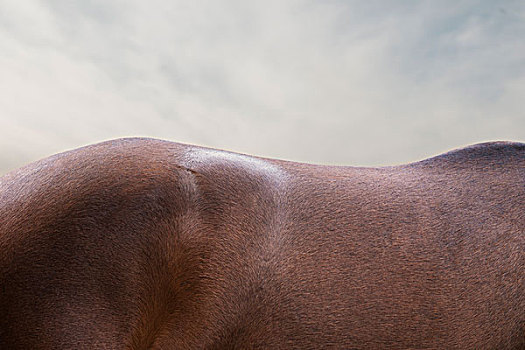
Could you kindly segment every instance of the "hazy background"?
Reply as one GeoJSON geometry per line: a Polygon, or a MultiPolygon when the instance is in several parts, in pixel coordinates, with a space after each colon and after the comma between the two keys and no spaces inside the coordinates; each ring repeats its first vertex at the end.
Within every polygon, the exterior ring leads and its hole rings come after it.
{"type": "Polygon", "coordinates": [[[50,154],[94,142],[125,136],[150,136],[271,157],[328,164],[379,165],[412,161],[467,144],[490,140],[525,140],[525,1],[516,1],[202,1],[38,1],[0,0],[0,173],[50,154]]]}

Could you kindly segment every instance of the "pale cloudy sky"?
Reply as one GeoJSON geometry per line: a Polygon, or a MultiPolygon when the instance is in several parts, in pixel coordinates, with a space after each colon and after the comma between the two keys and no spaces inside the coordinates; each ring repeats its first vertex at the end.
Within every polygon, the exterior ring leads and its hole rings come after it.
{"type": "Polygon", "coordinates": [[[83,145],[122,136],[149,136],[270,157],[329,164],[368,165],[393,164],[416,160],[467,144],[490,140],[525,140],[525,1],[286,1],[136,1],[58,1],[0,0],[0,174],[43,156],[83,145]]]}

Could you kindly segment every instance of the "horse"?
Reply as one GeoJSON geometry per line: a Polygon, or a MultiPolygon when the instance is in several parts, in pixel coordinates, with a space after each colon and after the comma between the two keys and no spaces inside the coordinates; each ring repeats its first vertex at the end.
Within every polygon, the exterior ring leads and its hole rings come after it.
{"type": "Polygon", "coordinates": [[[481,143],[410,164],[376,167],[323,166],[265,158],[147,138],[128,138],[108,141],[51,156],[0,177],[0,349],[445,349],[525,349],[525,144],[514,142],[481,143]]]}

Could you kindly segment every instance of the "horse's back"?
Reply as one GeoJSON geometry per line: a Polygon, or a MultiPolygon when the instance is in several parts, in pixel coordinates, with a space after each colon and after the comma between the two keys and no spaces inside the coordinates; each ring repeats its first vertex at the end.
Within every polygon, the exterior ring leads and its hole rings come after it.
{"type": "Polygon", "coordinates": [[[325,167],[272,160],[148,139],[129,139],[109,142],[61,154],[30,165],[0,179],[0,311],[0,348],[313,348],[456,348],[519,349],[525,346],[524,250],[525,246],[525,145],[516,143],[495,143],[478,145],[408,165],[382,168],[325,167]]]}

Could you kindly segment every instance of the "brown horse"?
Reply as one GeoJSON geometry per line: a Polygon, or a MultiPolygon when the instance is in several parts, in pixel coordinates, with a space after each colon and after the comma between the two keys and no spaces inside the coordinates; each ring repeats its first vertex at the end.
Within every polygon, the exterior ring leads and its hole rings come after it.
{"type": "Polygon", "coordinates": [[[121,139],[62,153],[22,168],[0,178],[0,349],[470,349],[525,349],[525,144],[504,142],[479,144],[409,165],[375,168],[319,166],[268,159],[150,139],[121,139]]]}

